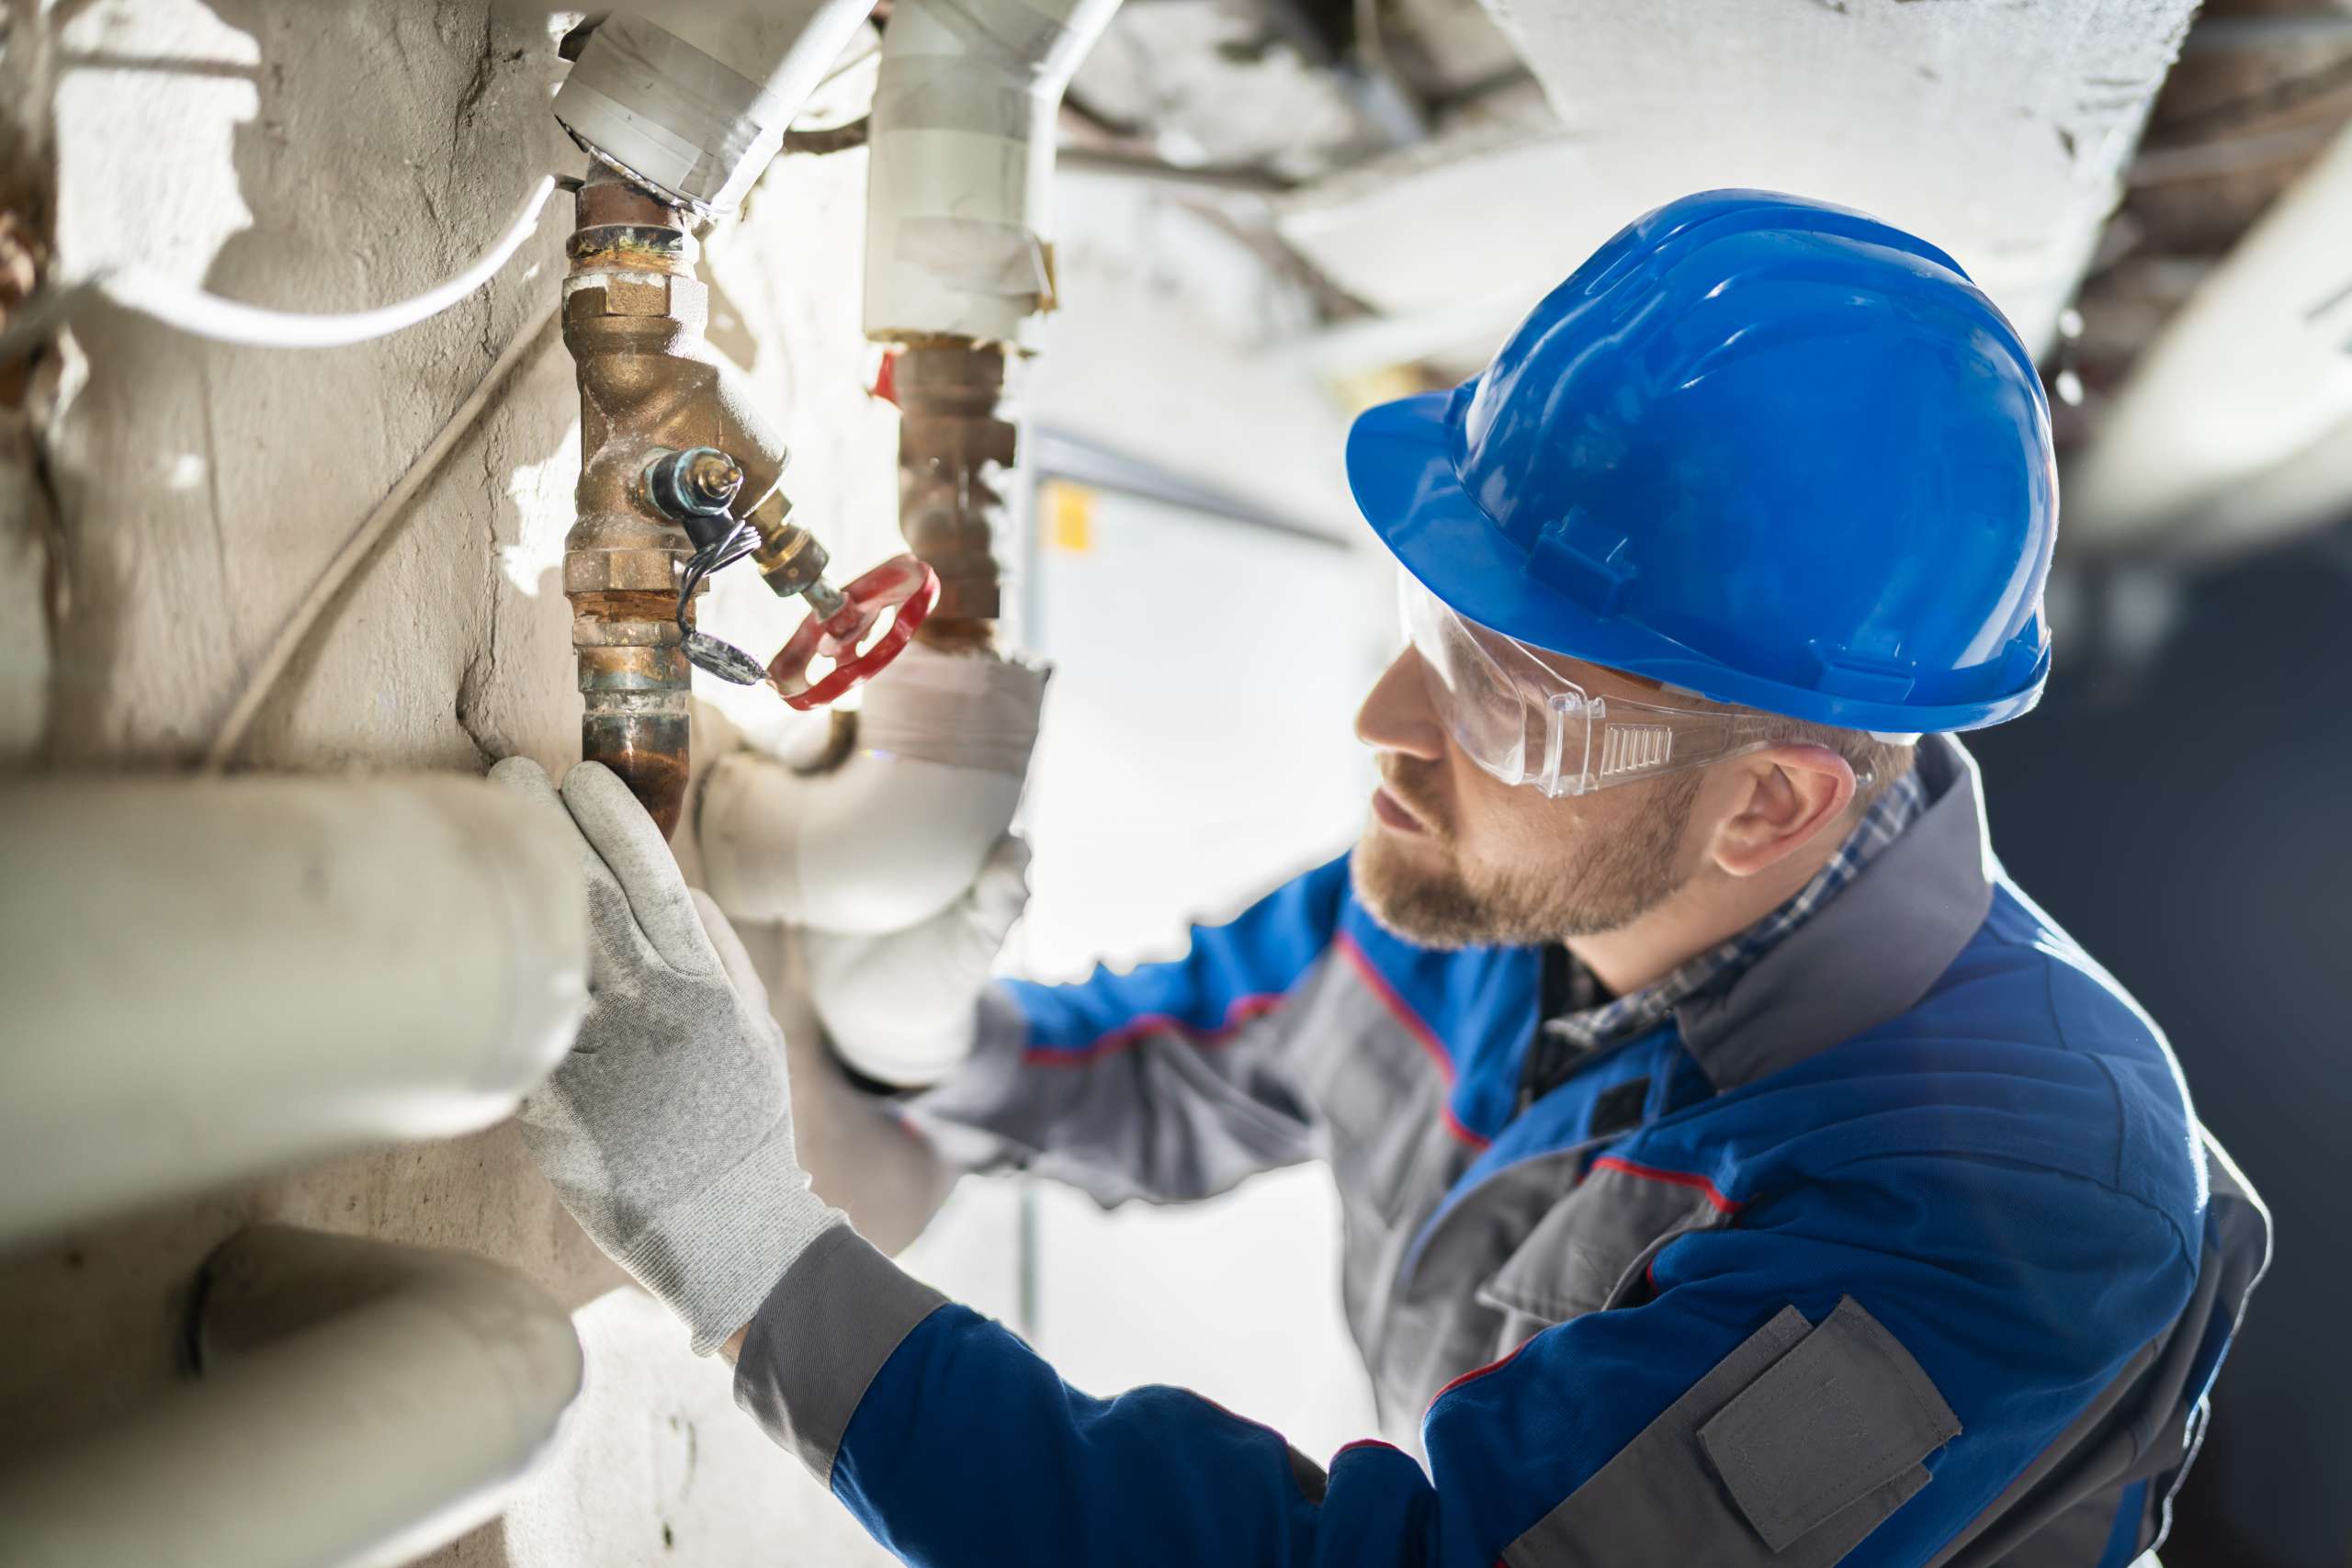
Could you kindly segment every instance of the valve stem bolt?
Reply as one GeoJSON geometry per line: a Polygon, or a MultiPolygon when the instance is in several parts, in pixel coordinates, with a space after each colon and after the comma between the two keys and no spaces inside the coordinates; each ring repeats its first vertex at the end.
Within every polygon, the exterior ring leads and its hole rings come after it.
{"type": "Polygon", "coordinates": [[[658,512],[683,525],[698,548],[726,537],[735,527],[729,510],[745,479],[739,463],[724,453],[712,447],[695,447],[660,454],[646,466],[641,479],[646,498],[658,512]]]}
{"type": "Polygon", "coordinates": [[[711,512],[724,512],[731,503],[745,478],[735,460],[712,448],[698,448],[687,454],[683,490],[711,512]]]}

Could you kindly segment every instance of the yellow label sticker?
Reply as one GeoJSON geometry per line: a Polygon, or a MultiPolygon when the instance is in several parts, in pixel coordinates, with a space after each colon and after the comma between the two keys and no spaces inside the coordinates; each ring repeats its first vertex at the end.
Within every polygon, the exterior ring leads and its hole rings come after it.
{"type": "Polygon", "coordinates": [[[1074,554],[1085,554],[1092,550],[1092,528],[1096,492],[1086,486],[1061,479],[1048,480],[1043,501],[1046,542],[1052,548],[1074,554]]]}

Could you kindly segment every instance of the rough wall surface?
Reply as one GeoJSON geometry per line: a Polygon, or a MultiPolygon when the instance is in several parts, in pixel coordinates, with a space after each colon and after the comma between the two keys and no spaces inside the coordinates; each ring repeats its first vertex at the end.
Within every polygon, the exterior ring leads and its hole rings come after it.
{"type": "MultiPolygon", "coordinates": [[[[459,268],[496,235],[538,175],[580,164],[545,109],[560,70],[545,12],[424,0],[343,7],[285,0],[106,0],[61,7],[59,249],[69,273],[137,262],[234,299],[299,310],[351,310],[412,295],[459,268]]],[[[425,325],[351,349],[277,353],[200,343],[102,303],[75,320],[89,378],[50,434],[73,609],[60,628],[40,765],[65,771],[178,771],[199,758],[254,665],[346,536],[558,286],[569,204],[563,200],[492,287],[425,325]]],[[[594,1252],[503,1127],[452,1143],[366,1153],[87,1230],[0,1264],[0,1465],[130,1412],[179,1376],[179,1326],[194,1267],[226,1235],[263,1218],[478,1251],[516,1267],[579,1307],[590,1382],[553,1465],[508,1516],[426,1561],[473,1565],[651,1562],[818,1563],[886,1562],[840,1510],[730,1408],[723,1367],[689,1357],[677,1332],[594,1252]]],[[[311,636],[250,733],[239,766],[311,772],[480,768],[517,751],[558,771],[577,755],[578,701],[558,571],[576,468],[577,403],[569,359],[551,333],[311,636]]],[[[786,485],[843,564],[860,568],[896,547],[895,417],[863,393],[872,365],[856,310],[865,158],[784,159],[707,254],[715,341],[750,372],[796,452],[786,485]]],[[[1120,280],[1093,312],[1185,361],[1131,424],[1082,378],[1040,380],[1044,408],[1161,462],[1202,458],[1207,479],[1244,491],[1271,477],[1268,504],[1337,516],[1337,420],[1311,386],[1252,356],[1253,311],[1199,324],[1200,303],[1096,243],[1068,281],[1120,280]],[[1320,453],[1267,461],[1239,440],[1243,409],[1259,430],[1289,421],[1320,453]],[[1196,430],[1164,407],[1172,388],[1241,389],[1196,430]]],[[[794,615],[746,579],[714,594],[705,623],[752,649],[778,642],[794,615]]],[[[947,1247],[992,1266],[1011,1218],[986,1194],[957,1199],[970,1220],[947,1247]]],[[[0,727],[12,736],[44,727],[13,686],[0,727]]],[[[848,66],[829,90],[853,114],[872,67],[848,66]]],[[[1157,231],[1123,208],[1110,228],[1148,249],[1157,231]]],[[[1084,305],[1057,332],[1084,333],[1084,305]]]]}

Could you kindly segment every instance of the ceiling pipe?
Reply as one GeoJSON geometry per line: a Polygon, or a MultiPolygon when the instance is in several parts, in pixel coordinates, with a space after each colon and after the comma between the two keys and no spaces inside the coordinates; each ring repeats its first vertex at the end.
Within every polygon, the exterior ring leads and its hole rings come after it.
{"type": "Polygon", "coordinates": [[[1298,188],[1296,182],[1254,169],[1188,167],[1126,153],[1066,147],[1057,152],[1057,170],[1064,178],[1097,179],[1138,185],[1180,195],[1229,199],[1261,209],[1298,188]]]}
{"type": "Polygon", "coordinates": [[[0,792],[0,993],[9,1002],[8,1048],[0,1051],[0,1246],[22,1242],[107,1213],[368,1144],[459,1135],[505,1117],[567,1049],[585,1000],[586,915],[575,848],[509,793],[479,780],[61,781],[14,784],[0,792]]]}
{"type": "Polygon", "coordinates": [[[2065,476],[2066,531],[2076,547],[2172,547],[2196,534],[2204,547],[2278,534],[2343,510],[2352,499],[2352,468],[2333,434],[2352,417],[2352,286],[2347,286],[2345,258],[2352,254],[2352,130],[2346,130],[2245,235],[2161,332],[2110,404],[2094,443],[2065,476]]]}
{"type": "Polygon", "coordinates": [[[0,1478],[0,1559],[21,1568],[121,1563],[151,1568],[388,1568],[433,1550],[494,1516],[507,1491],[549,1449],[582,1384],[583,1357],[567,1314],[552,1298],[512,1270],[464,1254],[266,1224],[234,1235],[207,1260],[198,1281],[192,1348],[198,1378],[97,1435],[0,1478]]]}

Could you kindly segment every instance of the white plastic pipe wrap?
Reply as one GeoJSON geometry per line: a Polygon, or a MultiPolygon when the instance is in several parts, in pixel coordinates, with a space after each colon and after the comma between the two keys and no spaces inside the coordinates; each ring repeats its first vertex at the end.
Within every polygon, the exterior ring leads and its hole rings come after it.
{"type": "Polygon", "coordinates": [[[899,0],[886,29],[871,122],[865,319],[868,337],[894,342],[942,335],[1034,348],[1037,319],[1052,303],[1050,186],[1057,107],[1069,79],[1116,9],[1118,0],[899,0]]]}
{"type": "Polygon", "coordinates": [[[455,1135],[503,1118],[567,1050],[585,1002],[585,898],[576,846],[507,792],[480,780],[438,777],[404,780],[52,781],[0,789],[0,991],[9,1004],[0,1040],[0,1245],[134,1203],[369,1143],[455,1135]]]}
{"type": "Polygon", "coordinates": [[[554,114],[571,133],[605,161],[705,216],[730,216],[777,152],[786,130],[872,10],[873,0],[786,0],[761,5],[746,0],[672,0],[667,5],[616,8],[599,23],[553,101],[554,114]],[[640,11],[660,17],[659,27],[640,11]]]}
{"type": "Polygon", "coordinates": [[[736,751],[714,764],[694,817],[707,889],[723,909],[736,919],[784,922],[848,934],[902,931],[939,912],[971,885],[981,863],[1012,823],[1036,732],[1048,672],[1044,668],[987,655],[942,653],[916,642],[866,688],[858,716],[857,750],[834,772],[805,775],[763,751],[736,751]]]}
{"type": "Polygon", "coordinates": [[[514,1271],[464,1254],[263,1225],[233,1237],[210,1258],[198,1289],[200,1378],[94,1436],[0,1478],[0,1559],[17,1568],[382,1568],[410,1561],[494,1516],[505,1492],[551,1445],[582,1385],[584,1360],[569,1318],[555,1301],[514,1271]]]}

